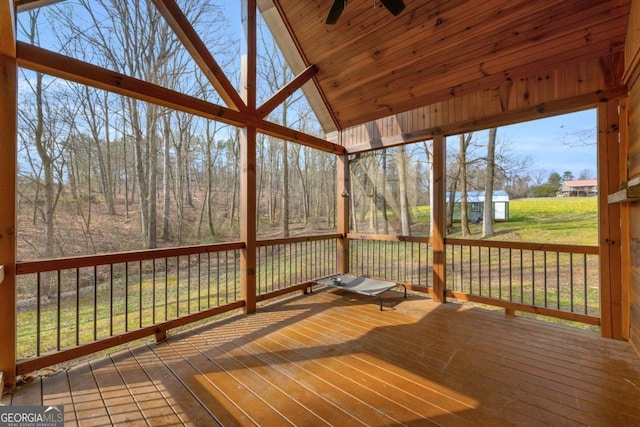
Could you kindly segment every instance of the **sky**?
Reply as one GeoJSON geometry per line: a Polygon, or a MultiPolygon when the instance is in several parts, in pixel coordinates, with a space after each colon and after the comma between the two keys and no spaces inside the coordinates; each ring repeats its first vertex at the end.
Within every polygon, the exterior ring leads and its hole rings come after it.
{"type": "Polygon", "coordinates": [[[557,172],[561,175],[566,171],[571,171],[577,179],[583,170],[592,170],[595,176],[597,169],[597,110],[592,109],[584,111],[562,115],[514,125],[500,127],[498,131],[498,137],[513,143],[513,150],[514,154],[531,157],[534,163],[532,169],[543,169],[549,172],[557,172]]]}

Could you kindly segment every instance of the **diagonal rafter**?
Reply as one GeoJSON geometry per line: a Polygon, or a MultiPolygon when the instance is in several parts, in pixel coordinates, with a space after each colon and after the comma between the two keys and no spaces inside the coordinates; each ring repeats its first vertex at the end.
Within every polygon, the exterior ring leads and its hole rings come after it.
{"type": "Polygon", "coordinates": [[[137,99],[216,120],[232,125],[241,126],[245,119],[242,113],[191,96],[113,71],[72,58],[23,42],[17,41],[18,62],[19,66],[50,75],[137,99]]]}
{"type": "Polygon", "coordinates": [[[220,96],[229,108],[239,111],[246,109],[244,102],[208,49],[180,8],[174,0],[153,0],[153,2],[182,43],[212,84],[220,96]]]}
{"type": "Polygon", "coordinates": [[[15,5],[18,12],[22,12],[40,7],[47,6],[64,1],[65,0],[16,0],[15,5]]]}
{"type": "Polygon", "coordinates": [[[310,80],[317,74],[318,70],[315,65],[310,65],[286,85],[273,95],[264,103],[258,109],[258,116],[264,118],[288,97],[310,80]]]}
{"type": "Polygon", "coordinates": [[[0,0],[0,54],[14,59],[16,54],[16,49],[15,45],[16,41],[15,28],[15,12],[14,5],[12,0],[0,0]]]}

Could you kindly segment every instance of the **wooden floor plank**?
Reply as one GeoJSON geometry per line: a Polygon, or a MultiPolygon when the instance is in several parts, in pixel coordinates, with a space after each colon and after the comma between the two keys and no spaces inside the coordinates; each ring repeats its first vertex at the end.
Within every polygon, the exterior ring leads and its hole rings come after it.
{"type": "Polygon", "coordinates": [[[198,399],[197,394],[201,387],[197,381],[191,381],[193,372],[189,365],[178,355],[170,354],[161,350],[167,346],[163,343],[157,345],[144,346],[131,350],[138,364],[143,367],[152,384],[161,392],[163,399],[167,403],[183,425],[224,425],[220,421],[224,421],[224,413],[208,400],[198,399]],[[187,378],[186,382],[180,377],[187,378]],[[158,354],[164,355],[162,359],[158,354]]]}
{"type": "Polygon", "coordinates": [[[164,361],[171,360],[170,367],[177,380],[190,390],[192,397],[202,403],[211,413],[215,415],[215,420],[221,425],[225,426],[230,425],[256,425],[257,423],[253,421],[250,415],[242,410],[244,409],[230,399],[223,388],[221,388],[222,384],[217,384],[209,380],[202,371],[198,370],[194,365],[196,361],[188,360],[169,343],[166,342],[154,347],[154,351],[160,360],[164,361]]]}
{"type": "Polygon", "coordinates": [[[113,424],[109,416],[104,402],[97,384],[94,378],[90,364],[86,363],[77,366],[69,370],[68,373],[70,388],[73,396],[75,417],[78,421],[79,426],[88,425],[105,426],[113,424]]]}
{"type": "Polygon", "coordinates": [[[97,386],[101,393],[102,398],[112,423],[116,425],[139,426],[145,426],[146,422],[145,418],[132,395],[130,394],[129,389],[119,373],[111,357],[106,357],[90,363],[97,386]]]}
{"type": "Polygon", "coordinates": [[[499,426],[597,425],[602,426],[640,425],[640,361],[627,343],[604,339],[591,333],[523,318],[509,316],[468,305],[436,304],[421,296],[384,296],[384,311],[370,298],[317,288],[310,296],[295,296],[260,307],[252,316],[238,315],[173,335],[163,343],[141,345],[84,363],[53,376],[36,380],[1,400],[3,404],[65,404],[65,417],[69,425],[239,425],[334,425],[341,426],[384,425],[499,426]]]}
{"type": "MultiPolygon", "coordinates": [[[[340,406],[333,404],[311,388],[306,387],[298,381],[296,377],[288,374],[285,369],[281,369],[266,363],[244,346],[250,344],[243,341],[231,346],[210,346],[207,341],[198,336],[191,336],[188,341],[210,359],[217,360],[229,359],[229,362],[234,363],[239,367],[240,371],[249,371],[260,378],[263,382],[276,389],[293,401],[305,411],[299,414],[301,420],[317,425],[325,424],[346,426],[353,425],[362,425],[340,406]]],[[[299,423],[294,419],[289,408],[281,408],[280,412],[286,412],[293,423],[299,423]]],[[[256,381],[251,381],[252,387],[260,387],[260,383],[256,381]]]]}
{"type": "MultiPolygon", "coordinates": [[[[241,410],[245,408],[252,408],[251,416],[245,413],[246,417],[259,425],[290,425],[291,423],[285,414],[278,411],[271,403],[269,397],[259,396],[251,387],[250,383],[236,377],[232,367],[227,367],[232,370],[227,370],[217,362],[209,359],[184,340],[169,341],[170,346],[184,358],[196,370],[199,381],[208,385],[214,393],[218,395],[218,400],[228,409],[234,406],[241,410]]],[[[268,389],[266,393],[274,391],[268,389]]],[[[281,396],[275,395],[274,399],[281,396]]],[[[255,379],[252,375],[248,377],[255,379]]]]}
{"type": "Polygon", "coordinates": [[[74,410],[74,403],[72,391],[70,387],[68,376],[66,372],[61,372],[56,375],[49,377],[42,381],[43,405],[64,405],[64,421],[65,427],[70,427],[77,426],[78,422],[76,418],[76,414],[74,410]]]}
{"type": "Polygon", "coordinates": [[[183,422],[174,410],[170,402],[156,384],[149,376],[143,367],[139,363],[134,354],[127,350],[111,356],[111,358],[117,370],[130,394],[135,401],[145,420],[152,425],[161,425],[165,426],[174,425],[181,425],[183,422]]]}
{"type": "MultiPolygon", "coordinates": [[[[522,389],[523,384],[529,387],[544,386],[546,380],[531,372],[537,373],[545,370],[546,363],[536,367],[525,367],[523,373],[518,370],[522,368],[522,363],[518,362],[518,366],[510,366],[511,360],[503,354],[502,347],[496,346],[497,352],[487,354],[486,350],[487,344],[485,334],[482,344],[473,342],[474,336],[461,336],[457,334],[460,342],[472,343],[471,347],[461,353],[462,356],[473,353],[473,358],[467,357],[462,366],[472,366],[484,357],[486,365],[483,369],[483,374],[485,381],[492,381],[497,378],[504,378],[502,386],[511,390],[510,397],[521,396],[524,402],[528,404],[534,403],[539,407],[552,412],[554,408],[557,408],[556,416],[560,416],[577,421],[588,423],[592,421],[598,412],[594,411],[590,415],[589,419],[585,419],[585,409],[589,405],[576,399],[575,395],[566,396],[567,406],[557,403],[562,397],[554,388],[554,384],[550,384],[548,390],[542,389],[532,397],[528,391],[522,389]],[[542,397],[554,392],[554,398],[546,399],[542,397]],[[576,402],[575,406],[571,413],[571,404],[576,402]],[[496,366],[493,370],[490,366],[496,366]]],[[[447,354],[452,354],[451,344],[455,342],[445,336],[439,339],[446,345],[434,343],[434,339],[429,345],[434,351],[427,353],[436,358],[430,362],[435,366],[443,362],[437,359],[438,355],[447,354]]],[[[386,336],[381,339],[379,350],[372,350],[372,352],[385,351],[385,348],[394,349],[393,340],[397,338],[401,342],[410,342],[410,337],[424,335],[428,330],[421,332],[417,330],[404,337],[386,336]]],[[[604,414],[597,417],[595,421],[602,421],[603,417],[615,415],[615,408],[620,405],[609,405],[598,403],[599,412],[610,410],[611,414],[604,414]]],[[[527,359],[526,347],[519,356],[519,361],[527,359]]],[[[402,350],[403,356],[412,353],[410,348],[406,346],[402,350]]],[[[338,330],[343,322],[341,318],[333,323],[338,330]]],[[[460,379],[465,383],[470,376],[465,372],[460,379]]],[[[402,335],[401,331],[396,330],[392,335],[402,335]]],[[[446,378],[439,378],[438,382],[446,381],[446,378]]],[[[364,314],[357,319],[362,322],[364,314]]],[[[369,330],[370,326],[363,327],[363,330],[369,330]]],[[[322,319],[316,319],[316,323],[320,323],[322,319]]],[[[382,333],[382,329],[378,329],[378,333],[382,333]]],[[[455,330],[448,332],[455,334],[455,330]]],[[[371,339],[366,341],[371,344],[371,339]]],[[[499,387],[498,383],[493,387],[499,387]]],[[[539,410],[538,415],[543,414],[539,410]]]]}
{"type": "Polygon", "coordinates": [[[320,403],[325,401],[337,408],[334,415],[339,421],[336,425],[350,425],[352,419],[355,425],[391,424],[396,421],[388,417],[383,413],[335,384],[335,378],[328,379],[317,375],[301,366],[300,359],[294,359],[287,358],[286,352],[291,350],[283,346],[281,342],[276,342],[265,339],[243,342],[243,348],[262,363],[263,367],[269,367],[277,371],[277,373],[313,391],[316,396],[312,401],[306,402],[307,407],[313,407],[315,412],[320,403]]]}
{"type": "MultiPolygon", "coordinates": [[[[568,413],[571,407],[563,406],[557,404],[556,399],[547,399],[540,397],[539,393],[534,393],[532,397],[530,393],[522,390],[522,384],[532,387],[521,378],[512,378],[514,375],[505,375],[504,368],[500,367],[493,373],[489,371],[483,382],[492,381],[496,378],[505,377],[516,380],[502,385],[503,387],[511,390],[508,401],[513,405],[512,400],[516,397],[521,396],[521,405],[525,405],[529,406],[534,402],[536,408],[544,408],[544,410],[539,409],[535,411],[536,416],[546,422],[552,421],[557,417],[567,417],[568,419],[579,420],[584,423],[596,421],[602,421],[603,417],[610,416],[616,417],[616,406],[600,407],[601,411],[604,408],[612,413],[598,415],[598,412],[591,413],[587,419],[585,419],[584,408],[579,406],[574,409],[573,413],[568,413]],[[552,412],[554,407],[558,408],[556,413],[552,412]]],[[[331,319],[331,323],[336,330],[346,323],[348,319],[340,319],[338,315],[338,318],[331,319]]],[[[499,352],[489,356],[487,362],[490,366],[494,364],[494,359],[503,358],[499,352]]],[[[399,348],[389,341],[393,337],[385,337],[382,346],[389,348],[399,348]]],[[[355,317],[359,323],[370,313],[362,307],[362,313],[355,317]]],[[[444,343],[450,344],[456,341],[450,340],[450,334],[456,331],[450,331],[442,338],[444,343]]],[[[414,331],[407,337],[405,342],[411,342],[411,336],[417,336],[426,335],[428,331],[423,334],[414,331]]],[[[429,354],[448,354],[448,350],[436,349],[429,354]]],[[[463,374],[461,381],[466,382],[473,375],[463,374]]],[[[466,360],[466,365],[472,366],[477,361],[473,360],[466,360]]],[[[473,336],[468,337],[459,337],[462,342],[473,338],[473,336]]],[[[314,325],[321,321],[322,316],[318,316],[314,321],[314,325]]],[[[482,346],[477,345],[472,349],[474,354],[482,346]]],[[[370,329],[372,325],[368,325],[362,328],[366,331],[370,329]]],[[[528,414],[533,412],[529,409],[524,409],[528,414]]],[[[537,376],[533,375],[534,381],[538,381],[537,376]]],[[[501,384],[497,384],[493,387],[499,388],[501,384]]],[[[485,368],[483,373],[487,373],[487,369],[485,368]]],[[[553,389],[547,393],[555,392],[553,389]]],[[[399,333],[399,331],[394,331],[394,334],[399,333]]],[[[573,402],[576,398],[571,398],[573,402]]],[[[436,359],[435,364],[439,363],[436,359]]],[[[439,381],[443,381],[442,377],[439,381]]],[[[406,348],[402,350],[405,352],[406,348]]]]}
{"type": "MultiPolygon", "coordinates": [[[[278,335],[278,339],[284,341],[291,340],[307,348],[297,351],[300,356],[322,365],[328,370],[325,374],[329,376],[341,376],[360,385],[365,393],[368,393],[370,399],[375,399],[378,405],[395,418],[402,422],[413,420],[418,418],[428,420],[432,417],[447,418],[448,425],[468,425],[464,420],[438,406],[432,402],[419,402],[403,390],[395,387],[385,380],[377,369],[367,372],[360,369],[351,361],[350,355],[344,353],[342,349],[331,344],[325,345],[315,337],[304,334],[297,330],[288,330],[286,334],[284,333],[278,335]]],[[[350,351],[357,351],[355,348],[350,351]]]]}
{"type": "MultiPolygon", "coordinates": [[[[362,369],[363,363],[358,357],[367,353],[364,349],[351,349],[349,353],[339,358],[344,365],[343,368],[353,367],[351,375],[357,373],[364,376],[367,381],[381,381],[380,387],[386,390],[386,394],[391,396],[407,405],[415,405],[413,410],[422,411],[419,415],[423,418],[434,417],[440,422],[445,419],[448,425],[452,425],[457,422],[465,424],[477,425],[477,422],[490,422],[491,415],[479,409],[474,411],[473,405],[466,402],[462,402],[458,393],[449,392],[445,395],[441,393],[431,393],[426,402],[420,398],[427,393],[424,380],[421,381],[423,395],[414,396],[407,392],[409,388],[403,378],[381,369],[379,363],[369,364],[366,369],[362,369]],[[468,411],[465,421],[456,419],[468,411]],[[424,412],[431,405],[431,414],[424,412]]],[[[307,341],[309,337],[303,333],[294,338],[301,340],[302,345],[308,348],[313,348],[313,342],[307,341]]],[[[296,325],[297,330],[302,325],[296,325]]]]}
{"type": "Polygon", "coordinates": [[[42,379],[37,378],[26,387],[22,387],[17,389],[13,394],[11,402],[11,406],[23,406],[42,405],[42,379]]]}
{"type": "MultiPolygon", "coordinates": [[[[447,418],[447,425],[468,425],[462,419],[458,419],[446,411],[438,411],[437,405],[431,402],[426,402],[418,398],[407,400],[403,391],[385,381],[378,373],[376,368],[366,374],[342,362],[335,363],[335,355],[326,360],[313,355],[306,355],[302,358],[298,351],[289,348],[281,351],[286,355],[291,352],[297,356],[287,356],[298,360],[298,364],[304,368],[307,372],[321,377],[324,382],[335,382],[337,377],[341,377],[347,391],[351,394],[352,398],[357,399],[369,395],[370,397],[364,400],[368,403],[369,416],[378,416],[382,413],[395,418],[396,422],[407,422],[411,420],[420,419],[426,423],[438,424],[443,418],[447,418]],[[364,393],[353,386],[353,381],[365,389],[364,393]]],[[[271,345],[285,341],[280,337],[274,338],[271,345]]]]}

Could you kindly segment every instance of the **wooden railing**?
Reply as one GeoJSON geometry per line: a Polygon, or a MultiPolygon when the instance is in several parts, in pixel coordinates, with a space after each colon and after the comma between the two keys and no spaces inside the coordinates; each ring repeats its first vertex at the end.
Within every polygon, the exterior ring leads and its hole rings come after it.
{"type": "Polygon", "coordinates": [[[258,249],[257,256],[258,261],[257,282],[257,292],[259,301],[275,297],[289,292],[292,287],[303,287],[312,280],[328,276],[336,273],[337,239],[342,236],[338,234],[299,237],[283,239],[265,240],[257,242],[258,249]]]}
{"type": "MultiPolygon", "coordinates": [[[[106,349],[150,335],[162,340],[169,329],[243,307],[246,302],[240,298],[240,251],[246,248],[242,242],[17,263],[16,270],[18,276],[17,373],[23,373],[106,349]]],[[[511,311],[526,311],[595,325],[599,324],[598,247],[554,245],[446,239],[446,296],[499,306],[511,311]]],[[[342,235],[340,234],[257,241],[256,300],[262,301],[298,290],[305,290],[310,281],[337,273],[338,242],[342,235]]],[[[403,283],[411,290],[431,293],[433,280],[433,256],[429,238],[349,234],[349,263],[351,273],[403,283]]]]}
{"type": "MultiPolygon", "coordinates": [[[[18,287],[17,374],[23,373],[129,342],[150,335],[163,339],[169,329],[243,307],[246,302],[240,298],[240,251],[245,247],[242,242],[175,248],[17,263],[18,287]]],[[[310,280],[335,274],[338,234],[322,236],[269,240],[257,242],[257,294],[260,301],[305,288],[310,280]]]]}
{"type": "Polygon", "coordinates": [[[447,296],[472,301],[504,307],[511,312],[515,310],[529,312],[594,325],[600,325],[600,305],[598,246],[587,246],[468,240],[464,239],[447,239],[447,296]]]}
{"type": "Polygon", "coordinates": [[[432,254],[429,238],[360,234],[350,233],[348,236],[350,244],[349,254],[351,272],[358,275],[398,282],[409,286],[414,290],[426,292],[431,292],[432,254]]]}
{"type": "Polygon", "coordinates": [[[166,334],[166,330],[214,315],[242,307],[245,303],[240,299],[239,252],[245,244],[237,243],[175,248],[17,263],[18,282],[17,342],[18,374],[37,369],[115,346],[154,334],[160,339],[166,334]]]}
{"type": "MultiPolygon", "coordinates": [[[[446,297],[504,307],[508,312],[523,311],[593,325],[600,325],[598,259],[598,247],[592,246],[542,244],[459,239],[445,239],[446,251],[446,297]]],[[[432,292],[430,285],[433,268],[432,251],[427,238],[360,234],[349,234],[351,271],[359,275],[399,282],[411,286],[413,290],[432,292]]]]}

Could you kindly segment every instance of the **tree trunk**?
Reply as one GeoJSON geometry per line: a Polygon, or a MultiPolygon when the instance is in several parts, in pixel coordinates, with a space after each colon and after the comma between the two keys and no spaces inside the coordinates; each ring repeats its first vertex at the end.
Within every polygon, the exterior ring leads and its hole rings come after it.
{"type": "Polygon", "coordinates": [[[231,182],[232,180],[231,189],[231,199],[229,203],[229,228],[232,228],[236,221],[236,216],[238,201],[239,170],[240,160],[240,152],[239,148],[240,142],[240,130],[236,129],[235,135],[233,139],[229,141],[229,152],[228,158],[231,162],[231,175],[232,173],[231,182]]]}
{"type": "Polygon", "coordinates": [[[288,145],[287,141],[283,141],[283,175],[282,180],[283,184],[282,207],[282,234],[284,238],[289,237],[290,233],[289,228],[289,220],[290,222],[289,213],[290,213],[289,208],[289,177],[288,154],[288,145]]]}
{"type": "MultiPolygon", "coordinates": [[[[291,202],[289,198],[289,165],[288,144],[287,140],[283,140],[283,147],[282,162],[283,166],[282,170],[283,174],[283,182],[282,209],[283,210],[282,217],[282,234],[284,238],[289,237],[290,233],[289,227],[290,217],[290,204],[291,202]]],[[[282,123],[286,128],[287,124],[288,103],[286,99],[282,104],[282,123]]],[[[283,70],[282,77],[284,79],[286,74],[283,70]]]]}
{"type": "MultiPolygon", "coordinates": [[[[129,220],[129,171],[127,155],[127,139],[125,135],[124,127],[123,126],[122,137],[123,166],[124,174],[124,191],[125,213],[125,219],[129,220]]],[[[124,101],[123,103],[123,112],[124,110],[124,101]]]]}
{"type": "Polygon", "coordinates": [[[55,190],[53,168],[53,161],[47,150],[44,135],[43,89],[42,84],[43,75],[37,72],[36,79],[36,95],[37,121],[34,139],[40,159],[42,163],[44,195],[44,216],[45,238],[45,251],[44,256],[48,258],[53,257],[54,253],[54,224],[55,202],[55,190]]]}
{"type": "Polygon", "coordinates": [[[461,219],[461,231],[462,237],[466,237],[470,235],[468,212],[468,199],[467,176],[467,161],[466,159],[467,149],[471,140],[472,133],[467,134],[460,134],[459,139],[460,144],[459,151],[459,165],[460,173],[461,207],[460,211],[461,219]]]}
{"type": "MultiPolygon", "coordinates": [[[[95,145],[98,163],[101,191],[109,215],[115,215],[115,198],[111,160],[111,150],[110,127],[109,125],[104,126],[105,140],[101,141],[99,130],[99,125],[96,120],[98,113],[91,99],[92,95],[97,97],[97,93],[92,93],[87,86],[79,95],[84,97],[83,103],[85,120],[86,120],[90,129],[93,144],[95,145]]],[[[104,92],[103,98],[101,106],[104,117],[104,123],[108,124],[110,119],[108,100],[108,93],[104,92]]]]}
{"type": "Polygon", "coordinates": [[[370,187],[368,194],[369,194],[370,205],[369,209],[370,213],[369,230],[378,233],[377,203],[377,194],[378,190],[377,186],[378,172],[378,166],[376,157],[376,153],[372,153],[369,158],[369,164],[367,167],[370,171],[368,175],[370,179],[368,180],[370,187]]]}
{"type": "Polygon", "coordinates": [[[429,195],[428,199],[430,208],[429,223],[430,236],[434,236],[434,212],[433,207],[435,203],[432,196],[433,194],[434,183],[433,162],[433,156],[430,148],[428,142],[425,141],[424,144],[425,153],[429,167],[429,195]]]}
{"type": "Polygon", "coordinates": [[[206,174],[207,178],[206,193],[206,207],[209,231],[211,236],[215,236],[215,231],[213,213],[212,205],[213,191],[213,172],[215,163],[211,153],[216,132],[214,128],[213,135],[210,135],[210,126],[208,122],[207,127],[207,142],[206,147],[207,151],[206,155],[207,161],[207,169],[206,174]]]}
{"type": "Polygon", "coordinates": [[[162,231],[161,238],[165,241],[171,241],[171,235],[169,219],[170,211],[170,163],[171,161],[170,157],[171,119],[169,114],[166,114],[163,118],[163,154],[163,185],[162,194],[163,202],[162,225],[162,231]]]}
{"type": "Polygon", "coordinates": [[[406,164],[407,162],[406,149],[403,145],[398,148],[398,155],[397,159],[399,180],[399,194],[400,200],[401,222],[401,232],[403,236],[411,236],[410,223],[410,216],[407,189],[407,181],[406,164]]]}
{"type": "Polygon", "coordinates": [[[489,132],[487,151],[486,181],[485,186],[482,237],[489,237],[494,234],[493,225],[493,218],[494,214],[493,203],[494,179],[495,173],[495,149],[497,128],[492,128],[489,132]]]}
{"type": "Polygon", "coordinates": [[[382,188],[383,196],[381,201],[383,206],[381,206],[382,212],[383,230],[384,234],[389,234],[389,228],[387,210],[387,199],[386,195],[387,187],[387,151],[382,149],[382,188]]]}
{"type": "Polygon", "coordinates": [[[158,159],[158,139],[156,135],[156,125],[157,119],[156,106],[149,105],[148,110],[148,115],[147,119],[148,123],[147,133],[149,141],[149,153],[148,157],[149,161],[148,195],[147,199],[149,208],[148,219],[148,243],[147,248],[152,249],[157,247],[157,201],[158,159]]]}

